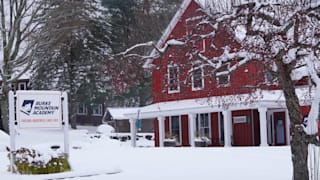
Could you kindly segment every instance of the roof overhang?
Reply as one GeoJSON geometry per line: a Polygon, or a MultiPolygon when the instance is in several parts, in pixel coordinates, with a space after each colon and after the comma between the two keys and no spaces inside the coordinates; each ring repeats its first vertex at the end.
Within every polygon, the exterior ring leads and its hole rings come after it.
{"type": "MultiPolygon", "coordinates": [[[[216,112],[221,112],[227,110],[233,111],[237,110],[254,109],[261,107],[272,109],[281,108],[281,109],[286,108],[284,96],[282,90],[273,90],[271,91],[258,91],[254,93],[250,94],[244,94],[224,96],[213,97],[182,100],[175,101],[161,102],[142,107],[136,108],[122,108],[117,111],[118,115],[112,117],[115,119],[130,119],[151,119],[159,117],[172,116],[177,115],[216,112]]],[[[308,88],[298,88],[296,92],[300,100],[300,105],[310,105],[311,99],[310,92],[308,88]]],[[[110,113],[114,109],[110,108],[109,108],[110,113]]]]}

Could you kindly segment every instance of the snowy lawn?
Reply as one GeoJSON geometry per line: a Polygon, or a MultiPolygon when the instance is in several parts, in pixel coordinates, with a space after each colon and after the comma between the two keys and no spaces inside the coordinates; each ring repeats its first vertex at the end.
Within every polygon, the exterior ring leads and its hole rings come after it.
{"type": "MultiPolygon", "coordinates": [[[[131,179],[148,180],[181,179],[196,179],[200,178],[207,179],[232,180],[234,179],[261,180],[290,180],[292,175],[291,155],[289,147],[245,147],[223,148],[162,148],[146,147],[130,148],[130,142],[121,142],[110,139],[102,135],[100,138],[95,137],[86,130],[70,130],[70,161],[73,171],[71,172],[49,175],[14,175],[6,171],[9,164],[7,156],[7,152],[0,148],[0,180],[49,179],[70,176],[78,176],[94,174],[94,176],[70,178],[68,179],[91,180],[127,180],[131,179]],[[117,174],[105,174],[114,172],[117,174]]],[[[53,130],[45,131],[21,131],[19,137],[17,138],[18,146],[25,146],[43,150],[53,145],[59,145],[63,146],[63,136],[61,131],[53,130]]],[[[148,147],[151,143],[146,140],[139,140],[140,145],[147,144],[148,147]]],[[[3,145],[7,138],[0,134],[0,140],[3,145]]]]}

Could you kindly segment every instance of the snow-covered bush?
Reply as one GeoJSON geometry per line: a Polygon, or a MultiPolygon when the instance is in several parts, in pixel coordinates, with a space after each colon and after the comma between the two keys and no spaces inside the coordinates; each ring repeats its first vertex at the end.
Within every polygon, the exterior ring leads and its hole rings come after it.
{"type": "MultiPolygon", "coordinates": [[[[52,151],[57,151],[57,153],[51,153],[49,152],[46,154],[41,153],[33,149],[24,148],[20,148],[14,152],[14,168],[12,172],[23,174],[46,174],[63,172],[70,171],[71,169],[68,160],[67,156],[63,153],[61,153],[55,149],[52,149],[52,151]]],[[[10,160],[10,153],[8,156],[10,160]]]]}
{"type": "Polygon", "coordinates": [[[115,132],[115,129],[111,126],[107,124],[101,124],[103,125],[99,125],[97,128],[96,132],[100,134],[110,135],[110,134],[115,132]]]}

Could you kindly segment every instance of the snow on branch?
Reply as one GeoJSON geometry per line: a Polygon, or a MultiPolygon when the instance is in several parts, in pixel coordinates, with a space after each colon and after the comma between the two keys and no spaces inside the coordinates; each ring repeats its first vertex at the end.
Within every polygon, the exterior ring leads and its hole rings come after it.
{"type": "Polygon", "coordinates": [[[144,43],[137,44],[133,46],[130,47],[124,51],[114,55],[112,56],[115,57],[120,56],[128,58],[131,57],[136,57],[141,59],[142,60],[149,59],[153,59],[157,58],[167,51],[168,48],[174,46],[182,46],[186,44],[184,42],[173,39],[170,40],[168,40],[162,48],[157,47],[153,41],[151,41],[144,43]],[[139,48],[143,48],[144,47],[150,47],[154,48],[155,51],[159,53],[151,53],[151,54],[147,56],[138,54],[139,53],[133,53],[131,52],[139,48]]]}
{"type": "Polygon", "coordinates": [[[127,49],[123,52],[116,54],[119,55],[125,55],[130,54],[128,53],[138,48],[143,47],[147,47],[154,46],[154,42],[153,41],[149,41],[149,42],[137,44],[127,49]]]}
{"type": "Polygon", "coordinates": [[[168,40],[165,44],[163,48],[157,50],[161,53],[163,53],[171,46],[182,46],[186,44],[184,42],[173,39],[169,40],[168,40]]]}

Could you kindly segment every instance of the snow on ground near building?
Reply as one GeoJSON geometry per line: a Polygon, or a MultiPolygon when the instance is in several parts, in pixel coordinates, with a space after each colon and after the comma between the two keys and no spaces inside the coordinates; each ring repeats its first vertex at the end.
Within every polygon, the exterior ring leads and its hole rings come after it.
{"type": "MultiPolygon", "coordinates": [[[[95,174],[94,176],[70,178],[68,179],[91,180],[124,180],[137,179],[142,180],[185,179],[208,179],[231,180],[235,179],[260,180],[291,180],[292,172],[291,156],[289,147],[263,147],[203,148],[174,148],[170,147],[164,148],[144,147],[130,148],[130,141],[124,142],[109,139],[103,135],[91,134],[85,129],[70,130],[70,162],[73,170],[72,172],[49,175],[14,175],[6,171],[9,164],[7,154],[4,150],[0,149],[0,179],[11,180],[22,180],[47,179],[68,176],[78,176],[82,175],[95,174]],[[116,174],[105,174],[105,173],[119,172],[116,174]]],[[[20,131],[17,140],[18,146],[26,146],[44,150],[46,146],[59,145],[63,146],[63,135],[62,131],[52,130],[40,131],[20,131]]],[[[145,145],[150,146],[151,142],[145,139],[140,139],[137,144],[141,146],[145,145]]],[[[5,141],[6,137],[0,140],[5,141]]]]}

